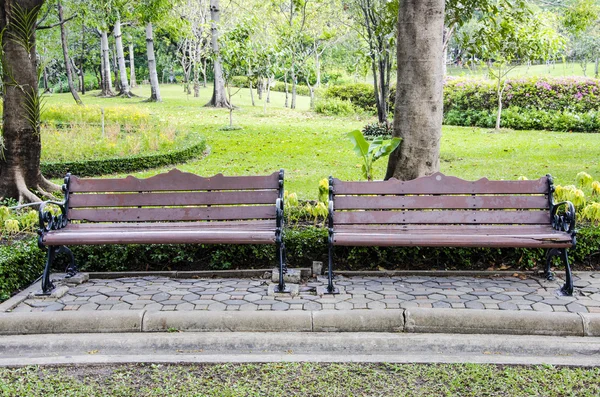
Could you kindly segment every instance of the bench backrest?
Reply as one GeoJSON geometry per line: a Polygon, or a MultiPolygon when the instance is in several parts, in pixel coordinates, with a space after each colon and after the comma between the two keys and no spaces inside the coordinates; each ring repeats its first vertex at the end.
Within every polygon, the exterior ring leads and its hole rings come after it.
{"type": "Polygon", "coordinates": [[[174,221],[269,220],[275,220],[277,215],[276,206],[277,199],[283,197],[283,170],[266,176],[235,176],[227,177],[220,174],[206,178],[174,169],[168,172],[144,179],[140,179],[130,176],[120,179],[86,179],[67,175],[65,188],[68,193],[68,219],[92,222],[151,222],[174,221]]]}
{"type": "Polygon", "coordinates": [[[552,190],[552,178],[548,176],[535,180],[511,181],[491,181],[485,178],[475,181],[467,181],[454,177],[437,173],[430,176],[408,181],[391,180],[370,182],[345,182],[335,178],[330,178],[330,197],[334,201],[334,225],[446,224],[550,224],[550,202],[549,195],[552,190]]]}

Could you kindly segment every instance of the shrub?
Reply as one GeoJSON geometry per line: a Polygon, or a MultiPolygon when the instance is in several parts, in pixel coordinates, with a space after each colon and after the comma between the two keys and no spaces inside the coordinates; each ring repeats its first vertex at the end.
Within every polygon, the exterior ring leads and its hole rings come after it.
{"type": "MultiPolygon", "coordinates": [[[[310,91],[307,85],[297,84],[296,87],[296,91],[297,95],[310,96],[310,91]]],[[[285,83],[283,82],[277,81],[273,87],[272,86],[271,91],[281,92],[285,92],[285,83]]],[[[292,88],[292,84],[288,82],[288,91],[291,96],[292,88]]]]}
{"type": "MultiPolygon", "coordinates": [[[[42,114],[42,122],[47,124],[60,125],[65,124],[69,125],[73,123],[101,123],[101,107],[97,105],[49,105],[44,107],[42,114]]],[[[150,115],[148,111],[140,108],[122,107],[106,107],[104,110],[105,123],[114,123],[136,125],[143,124],[148,124],[150,120],[150,115]]]]}
{"type": "MultiPolygon", "coordinates": [[[[363,83],[352,83],[354,84],[337,85],[327,88],[323,94],[325,98],[336,98],[349,101],[357,107],[370,112],[376,112],[376,102],[373,85],[363,83]]],[[[392,112],[394,107],[395,95],[395,87],[391,86],[388,98],[388,112],[392,112]]]]}
{"type": "Polygon", "coordinates": [[[365,125],[362,130],[364,137],[376,137],[380,136],[385,137],[390,137],[393,132],[393,121],[391,120],[387,123],[382,123],[376,122],[369,124],[365,125]]]}
{"type": "Polygon", "coordinates": [[[324,99],[316,100],[315,107],[315,112],[327,115],[344,116],[350,115],[355,113],[355,109],[353,104],[349,101],[336,98],[328,98],[324,99]]]}
{"type": "Polygon", "coordinates": [[[0,245],[0,301],[8,299],[14,292],[30,283],[40,276],[43,270],[45,259],[45,253],[37,247],[37,238],[26,238],[28,239],[17,241],[13,241],[5,245],[0,245]]]}

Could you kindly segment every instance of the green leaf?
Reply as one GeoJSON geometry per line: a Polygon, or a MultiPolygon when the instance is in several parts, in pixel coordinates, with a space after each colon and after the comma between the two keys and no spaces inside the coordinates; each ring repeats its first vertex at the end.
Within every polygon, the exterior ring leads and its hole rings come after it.
{"type": "Polygon", "coordinates": [[[380,146],[378,151],[374,154],[373,158],[373,162],[374,161],[382,157],[388,156],[388,155],[398,147],[401,142],[401,138],[394,137],[388,142],[383,145],[380,146]]]}
{"type": "Polygon", "coordinates": [[[354,130],[345,135],[355,144],[354,150],[357,155],[364,157],[369,153],[369,145],[363,136],[362,132],[359,130],[354,130]]]}

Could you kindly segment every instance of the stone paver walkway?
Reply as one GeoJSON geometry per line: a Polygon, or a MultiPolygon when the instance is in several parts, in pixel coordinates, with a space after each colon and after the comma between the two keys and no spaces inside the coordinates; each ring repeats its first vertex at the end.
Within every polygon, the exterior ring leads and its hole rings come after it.
{"type": "Polygon", "coordinates": [[[13,312],[114,310],[178,311],[193,310],[225,311],[286,310],[304,310],[395,309],[415,307],[441,308],[506,310],[524,310],[544,312],[569,312],[600,313],[600,273],[579,272],[575,277],[576,292],[573,297],[559,296],[558,287],[564,283],[560,280],[551,282],[535,277],[522,278],[512,277],[337,277],[336,286],[344,287],[345,293],[333,296],[316,294],[316,287],[326,285],[326,278],[318,277],[300,285],[300,293],[296,296],[269,296],[267,291],[270,281],[262,279],[175,279],[151,276],[135,278],[105,279],[92,279],[80,285],[70,288],[64,296],[58,299],[38,298],[26,299],[14,308],[13,312]]]}

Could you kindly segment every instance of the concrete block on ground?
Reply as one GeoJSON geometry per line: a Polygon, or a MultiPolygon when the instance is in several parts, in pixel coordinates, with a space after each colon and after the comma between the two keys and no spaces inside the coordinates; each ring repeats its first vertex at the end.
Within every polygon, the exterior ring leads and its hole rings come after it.
{"type": "Polygon", "coordinates": [[[28,295],[27,299],[50,300],[56,300],[61,298],[69,291],[69,287],[65,285],[58,285],[47,295],[43,294],[43,290],[41,289],[32,292],[28,295]]]}
{"type": "Polygon", "coordinates": [[[88,311],[84,312],[72,311],[20,313],[10,313],[0,314],[0,335],[42,334],[65,333],[105,333],[128,332],[141,332],[144,311],[125,311],[88,311]]]}
{"type": "Polygon", "coordinates": [[[392,310],[333,310],[313,311],[313,330],[316,332],[402,332],[404,329],[404,310],[400,309],[394,309],[392,310]]]}
{"type": "Polygon", "coordinates": [[[323,262],[319,261],[313,261],[312,264],[312,274],[315,275],[321,275],[323,271],[323,262]]]}
{"type": "Polygon", "coordinates": [[[346,294],[345,287],[343,286],[338,286],[334,285],[336,291],[334,294],[330,294],[327,289],[327,285],[323,285],[325,286],[317,286],[316,289],[316,294],[321,297],[326,296],[335,296],[344,295],[346,294]]]}
{"type": "MultiPolygon", "coordinates": [[[[299,284],[301,279],[301,273],[300,269],[292,269],[288,268],[286,273],[284,273],[284,282],[288,283],[292,283],[299,284]]],[[[271,278],[272,282],[279,282],[279,270],[278,268],[274,268],[272,272],[272,274],[271,278]]]]}
{"type": "Polygon", "coordinates": [[[405,331],[419,333],[450,333],[473,334],[498,334],[531,335],[574,336],[584,336],[581,317],[574,313],[542,313],[530,311],[471,310],[447,309],[409,308],[405,312],[405,331]]]}
{"type": "Polygon", "coordinates": [[[195,332],[306,332],[312,331],[312,320],[310,311],[290,311],[274,312],[268,311],[230,312],[193,311],[177,312],[147,312],[144,318],[143,332],[158,332],[172,330],[195,332]]]}
{"type": "Polygon", "coordinates": [[[59,281],[66,283],[64,284],[73,285],[78,285],[88,281],[89,279],[89,273],[78,273],[73,276],[69,278],[65,278],[59,281]]]}
{"type": "Polygon", "coordinates": [[[287,283],[286,281],[285,286],[286,290],[289,290],[289,292],[276,292],[276,288],[278,287],[278,283],[272,284],[271,283],[268,287],[267,295],[270,296],[279,297],[283,297],[298,296],[299,294],[299,284],[295,284],[287,283]]]}

